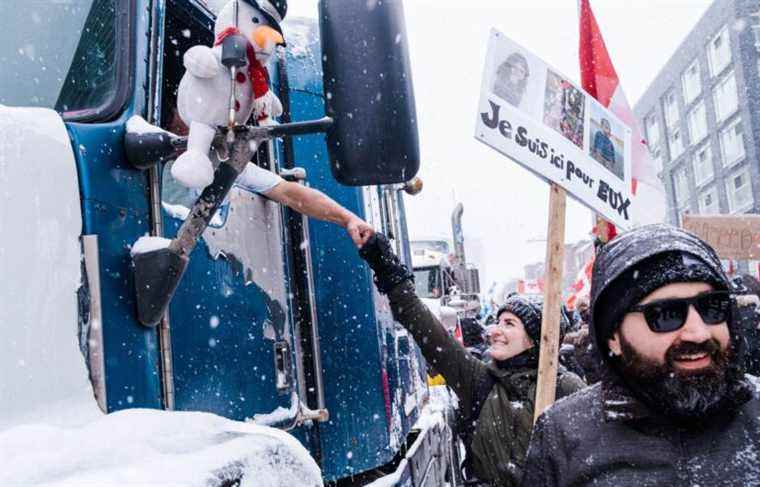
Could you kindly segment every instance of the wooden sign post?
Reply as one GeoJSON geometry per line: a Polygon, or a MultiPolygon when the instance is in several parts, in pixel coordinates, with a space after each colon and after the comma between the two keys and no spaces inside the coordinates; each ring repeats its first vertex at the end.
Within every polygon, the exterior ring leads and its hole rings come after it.
{"type": "Polygon", "coordinates": [[[561,291],[564,260],[565,222],[566,204],[566,191],[553,182],[550,186],[549,214],[546,256],[544,301],[541,328],[540,346],[536,396],[534,411],[534,421],[554,402],[557,376],[560,327],[562,298],[561,291]]]}
{"type": "Polygon", "coordinates": [[[632,216],[640,210],[638,201],[631,195],[632,130],[610,110],[556,69],[497,30],[491,29],[475,129],[475,138],[529,170],[550,183],[550,202],[546,257],[545,290],[540,344],[538,380],[535,407],[535,418],[554,402],[558,361],[561,290],[564,256],[566,195],[570,195],[621,229],[628,229],[633,223],[632,216]],[[514,56],[523,59],[530,68],[530,89],[517,91],[504,74],[514,56]],[[615,163],[612,167],[589,148],[591,140],[596,139],[601,133],[613,147],[615,163]],[[611,131],[601,128],[609,124],[611,131]]]}

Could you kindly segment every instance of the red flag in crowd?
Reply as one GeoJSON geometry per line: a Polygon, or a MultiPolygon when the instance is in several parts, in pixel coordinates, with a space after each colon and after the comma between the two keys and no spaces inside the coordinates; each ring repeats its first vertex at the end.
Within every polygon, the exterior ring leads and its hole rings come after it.
{"type": "Polygon", "coordinates": [[[618,118],[631,127],[633,144],[632,151],[632,193],[636,194],[638,181],[647,184],[662,191],[662,185],[657,175],[659,169],[650,157],[644,140],[635,117],[623,91],[619,78],[612,62],[600,30],[590,6],[589,0],[579,0],[580,10],[580,37],[579,54],[581,73],[581,80],[583,89],[593,96],[603,105],[615,114],[618,118]]]}
{"type": "Polygon", "coordinates": [[[593,256],[579,271],[574,282],[569,289],[569,295],[566,300],[566,304],[569,309],[574,309],[578,300],[582,298],[587,298],[590,296],[591,282],[594,258],[593,256]]]}
{"type": "MultiPolygon", "coordinates": [[[[618,76],[607,49],[599,27],[590,6],[590,0],[579,0],[580,19],[579,54],[582,87],[632,129],[631,165],[632,181],[631,193],[634,204],[645,211],[638,211],[634,220],[635,224],[660,222],[664,219],[665,195],[663,186],[657,175],[660,169],[651,158],[635,117],[624,93],[618,76]]],[[[594,233],[605,242],[605,235],[613,239],[617,232],[615,226],[599,218],[594,233]]]]}

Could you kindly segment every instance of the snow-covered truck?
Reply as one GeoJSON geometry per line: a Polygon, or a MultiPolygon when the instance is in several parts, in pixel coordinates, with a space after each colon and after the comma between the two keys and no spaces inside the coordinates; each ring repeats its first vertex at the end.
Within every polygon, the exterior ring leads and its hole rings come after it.
{"type": "MultiPolygon", "coordinates": [[[[176,99],[184,51],[196,44],[212,45],[214,14],[200,0],[59,0],[51,3],[21,2],[5,12],[0,23],[6,35],[0,49],[0,241],[0,327],[4,336],[0,356],[0,451],[25,451],[7,475],[17,474],[43,482],[102,481],[110,476],[139,484],[139,465],[154,465],[145,474],[159,482],[192,478],[201,485],[210,470],[222,485],[254,485],[295,485],[293,478],[261,477],[262,454],[277,468],[301,471],[309,486],[314,472],[293,443],[309,451],[324,482],[358,486],[393,471],[384,484],[434,485],[455,480],[447,422],[421,421],[427,428],[415,428],[427,398],[426,367],[411,337],[391,316],[387,301],[375,291],[369,271],[346,236],[329,224],[307,219],[233,183],[210,190],[218,199],[204,217],[189,255],[140,263],[132,245],[145,234],[176,240],[206,196],[177,185],[167,167],[182,148],[183,138],[154,130],[154,126],[176,133],[176,99]],[[287,430],[279,436],[252,429],[257,424],[287,430]],[[150,454],[175,455],[165,470],[150,454]],[[145,439],[145,462],[139,460],[140,445],[125,443],[145,439]],[[211,448],[238,439],[231,449],[211,448]],[[78,460],[61,452],[67,449],[78,452],[78,460]],[[123,464],[111,460],[126,451],[123,464]],[[82,470],[103,466],[108,473],[82,470]],[[158,326],[150,325],[159,310],[158,326]]],[[[403,260],[411,261],[401,190],[418,169],[417,133],[401,1],[353,2],[322,0],[319,22],[295,19],[283,23],[287,49],[269,67],[274,89],[285,107],[280,126],[246,129],[261,141],[252,159],[256,164],[319,189],[390,236],[403,260]]],[[[222,162],[215,173],[215,184],[232,163],[222,162]]]]}

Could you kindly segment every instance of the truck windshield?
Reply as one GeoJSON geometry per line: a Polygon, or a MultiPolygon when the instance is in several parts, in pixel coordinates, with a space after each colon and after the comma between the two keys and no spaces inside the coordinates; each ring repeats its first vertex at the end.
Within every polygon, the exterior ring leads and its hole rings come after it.
{"type": "Polygon", "coordinates": [[[415,286],[415,290],[418,297],[425,298],[431,298],[436,299],[442,297],[441,274],[439,267],[414,268],[415,286]]]}
{"type": "Polygon", "coordinates": [[[430,250],[440,252],[445,254],[449,254],[449,246],[446,241],[434,240],[420,240],[411,242],[411,247],[413,252],[421,254],[423,250],[430,250]]]}
{"type": "Polygon", "coordinates": [[[52,108],[74,118],[97,111],[107,105],[116,96],[119,74],[117,70],[117,5],[122,0],[25,0],[13,3],[12,8],[4,8],[0,23],[0,62],[4,68],[0,72],[0,104],[15,106],[28,106],[52,108]]]}

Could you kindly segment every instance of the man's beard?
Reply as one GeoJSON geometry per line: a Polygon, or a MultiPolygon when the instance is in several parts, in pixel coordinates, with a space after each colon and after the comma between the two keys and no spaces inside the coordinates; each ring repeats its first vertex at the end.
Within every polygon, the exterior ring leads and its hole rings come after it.
{"type": "Polygon", "coordinates": [[[706,417],[720,409],[730,390],[727,374],[728,366],[732,355],[730,348],[723,350],[717,340],[711,339],[701,343],[685,342],[670,347],[666,352],[664,364],[659,364],[639,354],[621,333],[620,338],[622,354],[618,367],[625,381],[637,396],[656,412],[676,419],[688,421],[706,417]],[[692,371],[680,370],[674,366],[675,357],[706,352],[711,359],[711,364],[704,368],[692,371]]]}

